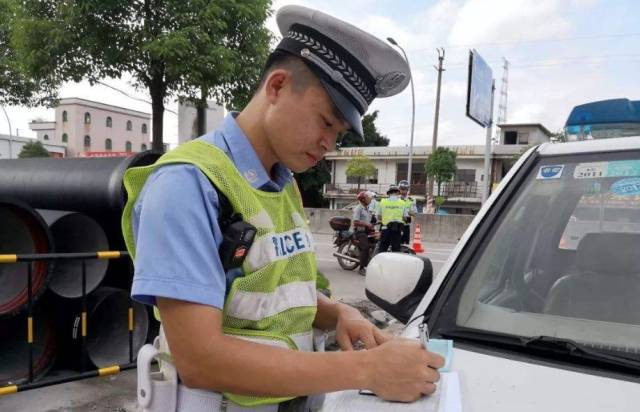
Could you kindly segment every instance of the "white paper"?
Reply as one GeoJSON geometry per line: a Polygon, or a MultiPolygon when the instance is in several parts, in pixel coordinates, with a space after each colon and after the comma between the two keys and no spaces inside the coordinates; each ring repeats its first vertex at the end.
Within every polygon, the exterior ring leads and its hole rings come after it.
{"type": "Polygon", "coordinates": [[[355,390],[345,391],[328,394],[325,400],[322,412],[378,411],[428,412],[462,412],[461,404],[459,378],[457,372],[441,373],[441,380],[437,385],[436,392],[430,396],[426,396],[415,402],[409,403],[389,402],[375,396],[361,395],[355,390]]]}

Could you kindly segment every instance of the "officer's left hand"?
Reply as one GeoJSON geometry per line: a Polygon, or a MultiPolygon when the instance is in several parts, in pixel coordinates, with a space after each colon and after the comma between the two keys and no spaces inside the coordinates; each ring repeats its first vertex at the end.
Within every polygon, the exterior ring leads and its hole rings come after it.
{"type": "Polygon", "coordinates": [[[373,348],[391,339],[391,335],[381,330],[363,317],[357,309],[343,304],[341,304],[336,326],[336,340],[342,350],[348,351],[353,350],[353,344],[359,341],[363,342],[367,349],[373,348]]]}

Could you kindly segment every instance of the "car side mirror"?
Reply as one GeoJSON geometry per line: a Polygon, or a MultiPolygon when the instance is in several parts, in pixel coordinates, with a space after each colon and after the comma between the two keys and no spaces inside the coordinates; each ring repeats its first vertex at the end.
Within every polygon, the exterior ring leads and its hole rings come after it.
{"type": "Polygon", "coordinates": [[[406,324],[431,285],[433,278],[433,269],[429,258],[413,255],[397,253],[379,253],[372,258],[367,267],[365,286],[365,293],[369,300],[387,312],[401,322],[406,324]]]}

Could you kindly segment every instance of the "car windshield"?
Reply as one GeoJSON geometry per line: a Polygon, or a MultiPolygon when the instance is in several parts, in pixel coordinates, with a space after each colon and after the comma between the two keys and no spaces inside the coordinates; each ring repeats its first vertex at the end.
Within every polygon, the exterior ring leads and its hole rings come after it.
{"type": "Polygon", "coordinates": [[[451,326],[529,337],[545,335],[574,341],[595,349],[615,352],[634,357],[640,355],[640,151],[628,151],[593,154],[584,154],[538,158],[526,178],[518,182],[512,198],[493,220],[483,224],[491,227],[478,249],[467,253],[470,257],[460,274],[459,281],[441,313],[451,326]]]}

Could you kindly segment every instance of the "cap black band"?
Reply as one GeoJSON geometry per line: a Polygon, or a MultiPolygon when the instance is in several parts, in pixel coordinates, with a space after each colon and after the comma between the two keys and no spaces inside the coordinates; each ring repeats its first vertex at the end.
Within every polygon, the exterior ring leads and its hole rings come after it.
{"type": "Polygon", "coordinates": [[[362,115],[367,111],[369,105],[377,95],[375,87],[375,80],[364,66],[340,45],[321,33],[309,27],[299,24],[295,24],[290,27],[286,37],[282,39],[276,49],[284,50],[301,57],[305,62],[313,64],[314,71],[328,81],[349,99],[362,115]]]}

